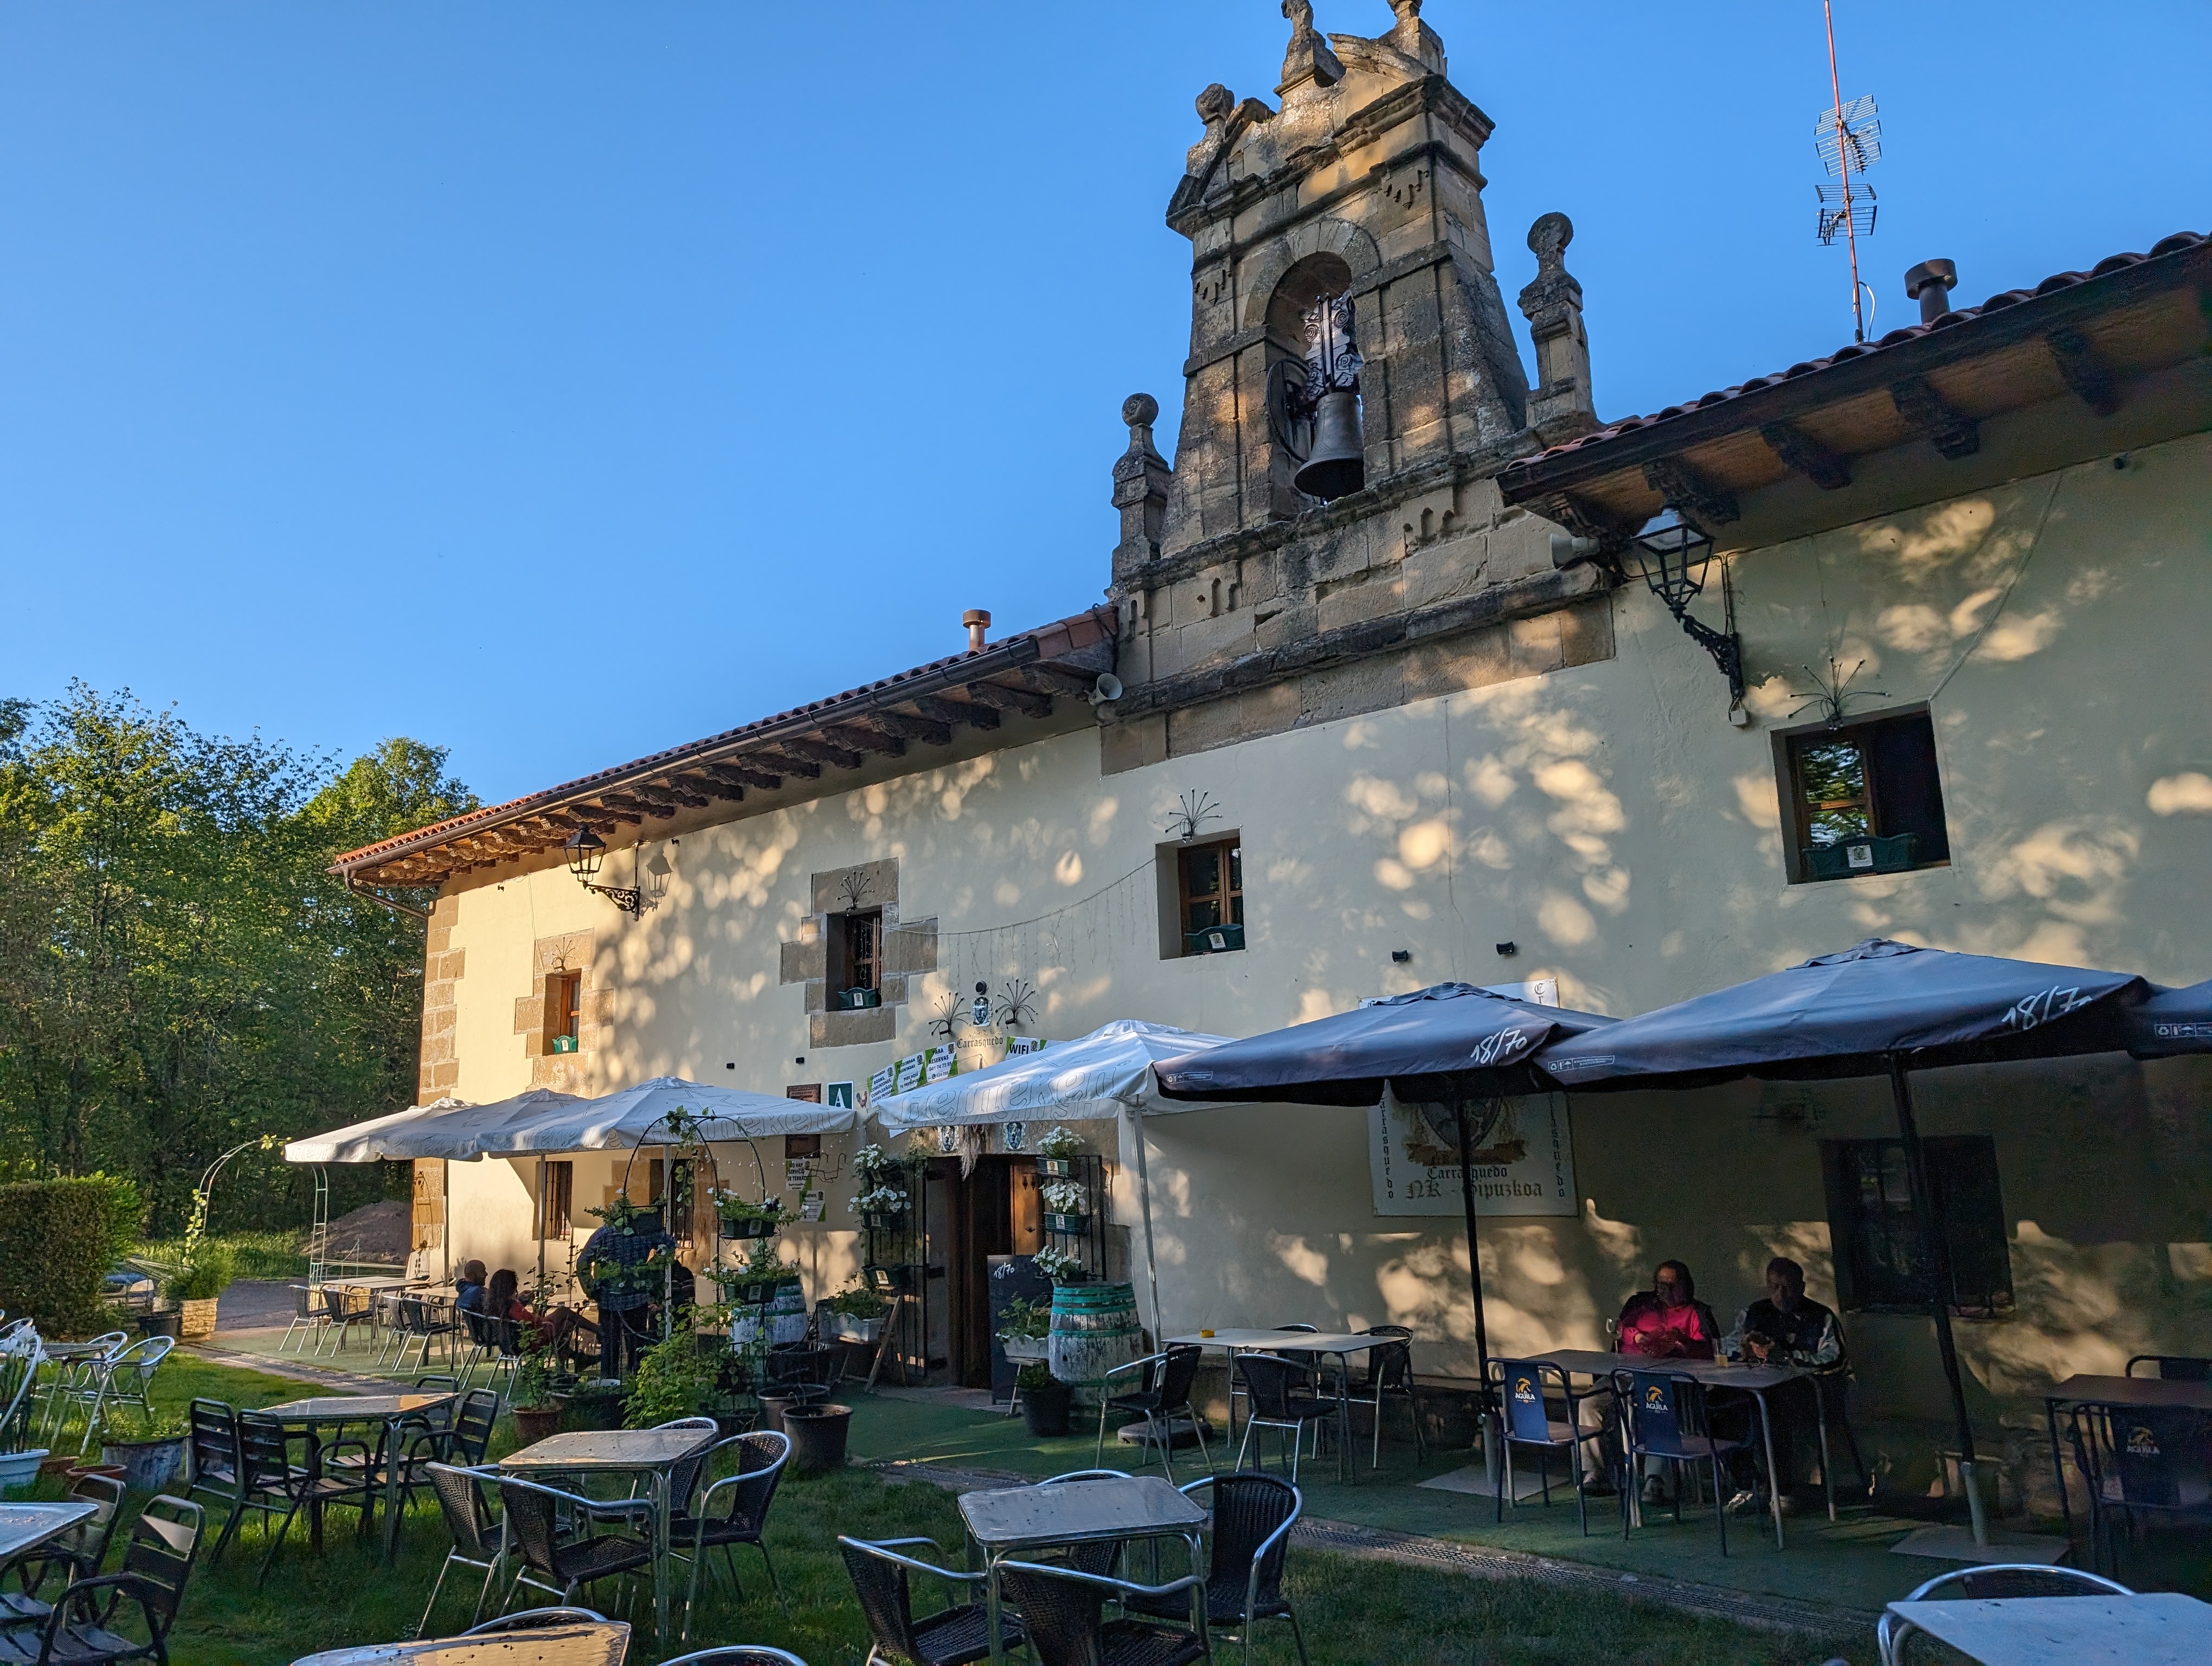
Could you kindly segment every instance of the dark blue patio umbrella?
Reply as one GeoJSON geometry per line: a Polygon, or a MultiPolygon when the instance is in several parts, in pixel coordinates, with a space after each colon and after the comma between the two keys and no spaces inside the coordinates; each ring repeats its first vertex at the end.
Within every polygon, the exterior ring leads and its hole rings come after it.
{"type": "Polygon", "coordinates": [[[1266,1101],[1364,1107],[1379,1104],[1386,1084],[1404,1101],[1450,1104],[1455,1119],[1480,1375],[1488,1381],[1486,1329],[1470,1156],[1509,1097],[1553,1091],[1555,1084],[1530,1072],[1526,1061],[1536,1049],[1557,1037],[1577,1036],[1614,1022],[1602,1017],[1527,1002],[1457,982],[1382,1000],[1344,1013],[1262,1034],[1155,1065],[1155,1080],[1168,1097],[1213,1102],[1266,1101]]]}
{"type": "Polygon", "coordinates": [[[2159,990],[2150,999],[2130,1010],[2128,1049],[2138,1058],[2155,1058],[2212,1051],[2212,980],[2182,988],[2159,990]]]}
{"type": "Polygon", "coordinates": [[[1946,952],[1871,939],[1845,951],[1609,1025],[1601,1035],[1567,1037],[1543,1048],[1531,1065],[1575,1090],[1691,1086],[1747,1077],[1798,1079],[1887,1074],[1890,1079],[1925,1262],[1931,1275],[1930,1310],[1953,1402],[1962,1464],[1978,1539],[1984,1537],[1979,1495],[1973,1484],[1974,1450],[1950,1320],[1951,1276],[1947,1241],[1931,1218],[1928,1178],[1912,1106],[1908,1073],[1929,1067],[2125,1050],[2135,1035],[2130,1020],[2153,991],[2141,976],[1946,952]]]}

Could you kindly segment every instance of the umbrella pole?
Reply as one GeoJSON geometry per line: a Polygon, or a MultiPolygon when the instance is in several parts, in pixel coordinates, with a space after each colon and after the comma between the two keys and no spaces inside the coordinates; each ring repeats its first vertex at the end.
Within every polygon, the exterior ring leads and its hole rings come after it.
{"type": "Polygon", "coordinates": [[[537,1240],[537,1298],[543,1303],[545,1279],[545,1240],[547,1225],[545,1190],[546,1161],[542,1154],[537,1158],[536,1179],[536,1201],[533,1231],[537,1240]]]}
{"type": "Polygon", "coordinates": [[[1453,1101],[1462,1177],[1462,1202],[1470,1263],[1469,1276],[1474,1307],[1478,1367],[1485,1434],[1486,1465],[1492,1468],[1491,1456],[1499,1450],[1490,1396],[1484,1294],[1480,1264],[1477,1219],[1472,1177],[1472,1146],[1464,1097],[1455,1097],[1453,1101]]]}
{"type": "Polygon", "coordinates": [[[1164,1320],[1159,1300],[1147,1164],[1141,1119],[1136,1110],[1132,1106],[1127,1110],[1131,1140],[1134,1148],[1145,1244],[1146,1268],[1156,1347],[1165,1347],[1164,1320]]]}
{"type": "Polygon", "coordinates": [[[1949,1389],[1960,1453],[1961,1481],[1966,1493],[1975,1543],[1984,1547],[1990,1543],[1984,1503],[1977,1484],[1976,1455],[1951,1320],[1949,1298],[1952,1283],[1948,1241],[1936,1214],[1923,1146],[1913,1110],[1907,1070],[1900,1056],[1891,1055],[1889,1061],[1891,1083],[1900,1134],[1905,1149],[1915,1216],[1934,1288],[1930,1305],[1941,1358],[1949,1389]]]}

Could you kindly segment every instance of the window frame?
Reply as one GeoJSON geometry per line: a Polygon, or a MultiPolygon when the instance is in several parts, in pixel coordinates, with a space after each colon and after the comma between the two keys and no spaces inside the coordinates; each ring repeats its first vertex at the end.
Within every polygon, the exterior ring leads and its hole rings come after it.
{"type": "MultiPolygon", "coordinates": [[[[2018,1307],[2009,1257],[2009,1229],[1992,1135],[1924,1136],[1922,1146],[1935,1213],[1944,1226],[1952,1280],[1947,1306],[1962,1319],[1994,1319],[2009,1316],[2018,1307]],[[1990,1274],[1972,1300],[1961,1300],[1960,1276],[1978,1262],[1990,1274]],[[1990,1213],[1984,1219],[1969,1215],[1978,1192],[1990,1213]]],[[[1931,1304],[1923,1274],[1881,1271],[1882,1258],[1862,1232],[1871,1218],[1863,1201],[1858,1153],[1879,1153],[1885,1170],[1902,1164],[1904,1141],[1893,1137],[1820,1141],[1838,1306],[1844,1311],[1923,1315],[1931,1304]]],[[[1917,1216],[1911,1198],[1910,1177],[1900,1171],[1897,1177],[1905,1194],[1902,1201],[1885,1198],[1883,1212],[1894,1231],[1899,1225],[1911,1235],[1911,1253],[1919,1256],[1917,1216]]]]}
{"type": "Polygon", "coordinates": [[[1173,934],[1179,951],[1177,958],[1200,958],[1218,953],[1242,952],[1242,945],[1221,951],[1197,950],[1189,946],[1189,936],[1218,925],[1245,928],[1245,890],[1243,883],[1241,834],[1232,833],[1175,844],[1173,934]],[[1198,894],[1192,890],[1192,858],[1208,851],[1218,853],[1216,886],[1210,891],[1198,894]],[[1206,927],[1193,927],[1190,922],[1194,906],[1212,905],[1226,916],[1206,927]]]}
{"type": "MultiPolygon", "coordinates": [[[[1872,877],[1889,878],[1949,866],[1949,813],[1944,789],[1942,762],[1930,707],[1923,702],[1856,714],[1833,726],[1823,721],[1773,730],[1771,739],[1780,804],[1786,883],[1794,885],[1872,877]],[[1849,737],[1880,726],[1917,719],[1926,723],[1937,807],[1942,815],[1946,851],[1942,856],[1917,860],[1908,868],[1885,873],[1816,875],[1808,871],[1803,852],[1812,844],[1810,816],[1804,794],[1799,759],[1806,747],[1825,738],[1849,737]]],[[[1860,754],[1866,765],[1866,795],[1869,837],[1885,837],[1881,788],[1872,751],[1864,741],[1858,741],[1860,754]]]]}
{"type": "Polygon", "coordinates": [[[563,1037],[576,1041],[575,1051],[580,1051],[580,1002],[582,971],[556,970],[546,975],[541,1043],[544,1054],[550,1055],[560,1051],[554,1043],[563,1037]]]}
{"type": "Polygon", "coordinates": [[[829,933],[825,993],[833,1000],[845,989],[858,988],[880,991],[883,987],[885,941],[884,909],[880,906],[830,915],[824,923],[829,933]],[[871,957],[855,961],[854,938],[858,928],[865,928],[872,939],[871,957]],[[861,969],[866,968],[866,982],[861,981],[861,969]]]}

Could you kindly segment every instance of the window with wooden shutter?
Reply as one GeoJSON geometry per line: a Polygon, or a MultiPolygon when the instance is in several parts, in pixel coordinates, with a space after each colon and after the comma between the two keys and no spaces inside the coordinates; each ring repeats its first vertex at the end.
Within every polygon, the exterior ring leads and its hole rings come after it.
{"type": "MultiPolygon", "coordinates": [[[[1822,1152],[1838,1298],[1846,1310],[1925,1312],[1934,1285],[1910,1184],[1903,1140],[1823,1141],[1822,1152]]],[[[1934,1212],[1942,1226],[1951,1268],[1950,1305],[1962,1316],[1987,1317],[2009,1311],[2014,1304],[2007,1228],[1993,1142],[1988,1136],[1938,1136],[1922,1141],[1934,1212]]]]}

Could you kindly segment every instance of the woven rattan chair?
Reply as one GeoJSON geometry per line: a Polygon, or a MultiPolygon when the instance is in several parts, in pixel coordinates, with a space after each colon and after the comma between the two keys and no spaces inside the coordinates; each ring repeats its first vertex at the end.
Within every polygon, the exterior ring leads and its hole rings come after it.
{"type": "Polygon", "coordinates": [[[1418,1458],[1425,1462],[1425,1440],[1413,1371],[1408,1331],[1404,1327],[1375,1327],[1364,1334],[1373,1335],[1388,1335],[1396,1339],[1369,1350],[1366,1377],[1353,1385],[1352,1392],[1372,1404],[1373,1437],[1370,1466],[1378,1468],[1385,1400],[1400,1397],[1408,1407],[1418,1458]]]}
{"type": "MultiPolygon", "coordinates": [[[[1340,1412],[1339,1403],[1311,1395],[1303,1386],[1312,1380],[1308,1369],[1293,1359],[1267,1353],[1238,1354],[1235,1363],[1236,1374],[1244,1383],[1249,1408],[1246,1426],[1234,1468],[1242,1469],[1246,1450],[1253,1447],[1255,1433],[1264,1427],[1288,1432],[1290,1438],[1291,1478],[1294,1485],[1306,1428],[1337,1420],[1340,1412]]],[[[1255,1450],[1255,1463],[1264,1462],[1255,1450]]]]}
{"type": "Polygon", "coordinates": [[[744,1595],[735,1561],[734,1546],[749,1544],[758,1550],[780,1606],[788,1608],[764,1539],[765,1524],[792,1446],[788,1437],[778,1432],[760,1431],[733,1436],[714,1445],[693,1464],[692,1474],[710,1474],[725,1454],[736,1462],[737,1473],[709,1483],[698,1499],[696,1511],[690,1510],[690,1488],[670,1491],[675,1507],[668,1526],[671,1547],[690,1561],[684,1635],[688,1637],[702,1567],[710,1549],[722,1548],[736,1601],[743,1602],[744,1595]]]}
{"type": "MultiPolygon", "coordinates": [[[[1249,1666],[1256,1623],[1265,1619],[1288,1621],[1303,1663],[1308,1657],[1296,1615],[1281,1590],[1288,1536],[1303,1508],[1297,1488],[1273,1476],[1240,1473],[1201,1479],[1180,1489],[1187,1495],[1209,1493],[1212,1514],[1208,1568],[1204,1586],[1207,1626],[1212,1633],[1229,1631],[1238,1636],[1249,1666]]],[[[1188,1614],[1189,1603],[1176,1597],[1125,1594],[1121,1602],[1125,1614],[1171,1621],[1188,1614]]]]}
{"type": "Polygon", "coordinates": [[[1141,1372],[1138,1387],[1102,1396],[1094,1462],[1101,1462],[1108,1416],[1119,1413],[1133,1421],[1142,1420],[1149,1442],[1156,1444],[1168,1480],[1174,1482],[1169,1420],[1177,1414],[1188,1417],[1199,1441],[1202,1459],[1210,1473],[1213,1467],[1205,1440],[1204,1426],[1191,1397],[1203,1355],[1200,1348],[1191,1345],[1172,1345],[1165,1350],[1109,1371],[1107,1383],[1125,1373],[1141,1372]]]}
{"type": "MultiPolygon", "coordinates": [[[[2133,1596],[2129,1588],[2093,1572],[2049,1565],[1992,1565],[1947,1571],[1913,1590],[1905,1601],[1971,1600],[2112,1595],[2133,1596]]],[[[1892,1613],[1885,1613],[1877,1624],[1877,1643],[1883,1666],[1905,1666],[1912,1657],[1911,1639],[1924,1634],[1908,1620],[1892,1613]]]]}
{"type": "Polygon", "coordinates": [[[564,1506],[572,1518],[588,1522],[625,1521],[648,1529],[654,1505],[648,1499],[597,1499],[504,1475],[499,1482],[507,1547],[520,1562],[502,1602],[503,1609],[523,1584],[544,1590],[566,1603],[581,1589],[609,1578],[624,1578],[652,1564],[653,1551],[650,1540],[623,1533],[563,1535],[558,1513],[564,1506]]]}
{"type": "Polygon", "coordinates": [[[435,1462],[425,1465],[424,1476],[437,1499],[451,1539],[450,1547],[431,1590],[414,1636],[424,1636],[444,1582],[453,1563],[483,1571],[484,1576],[471,1619],[473,1625],[480,1617],[504,1554],[501,1529],[492,1518],[483,1495],[480,1475],[476,1472],[435,1462]]]}
{"type": "MultiPolygon", "coordinates": [[[[981,1596],[986,1574],[951,1570],[903,1553],[923,1546],[937,1551],[933,1540],[910,1537],[870,1542],[841,1535],[838,1541],[872,1640],[866,1666],[966,1666],[993,1653],[987,1606],[981,1596]],[[950,1604],[938,1614],[917,1619],[913,1611],[910,1576],[918,1572],[975,1592],[965,1603],[950,1604]]],[[[1024,1638],[1023,1625],[1014,1615],[1000,1614],[1000,1640],[1002,1653],[1021,1647],[1024,1638]]]]}
{"type": "Polygon", "coordinates": [[[1060,1566],[1010,1560],[998,1565],[1001,1590],[1021,1612],[1023,1626],[1040,1666],[1184,1666],[1210,1657],[1200,1578],[1194,1573],[1161,1585],[1149,1585],[1060,1566]],[[1134,1599],[1171,1600],[1180,1594],[1192,1619],[1190,1630],[1176,1628],[1149,1620],[1126,1617],[1127,1603],[1134,1599]],[[1103,1611],[1109,1599],[1123,1603],[1125,1617],[1107,1620],[1103,1611]]]}

